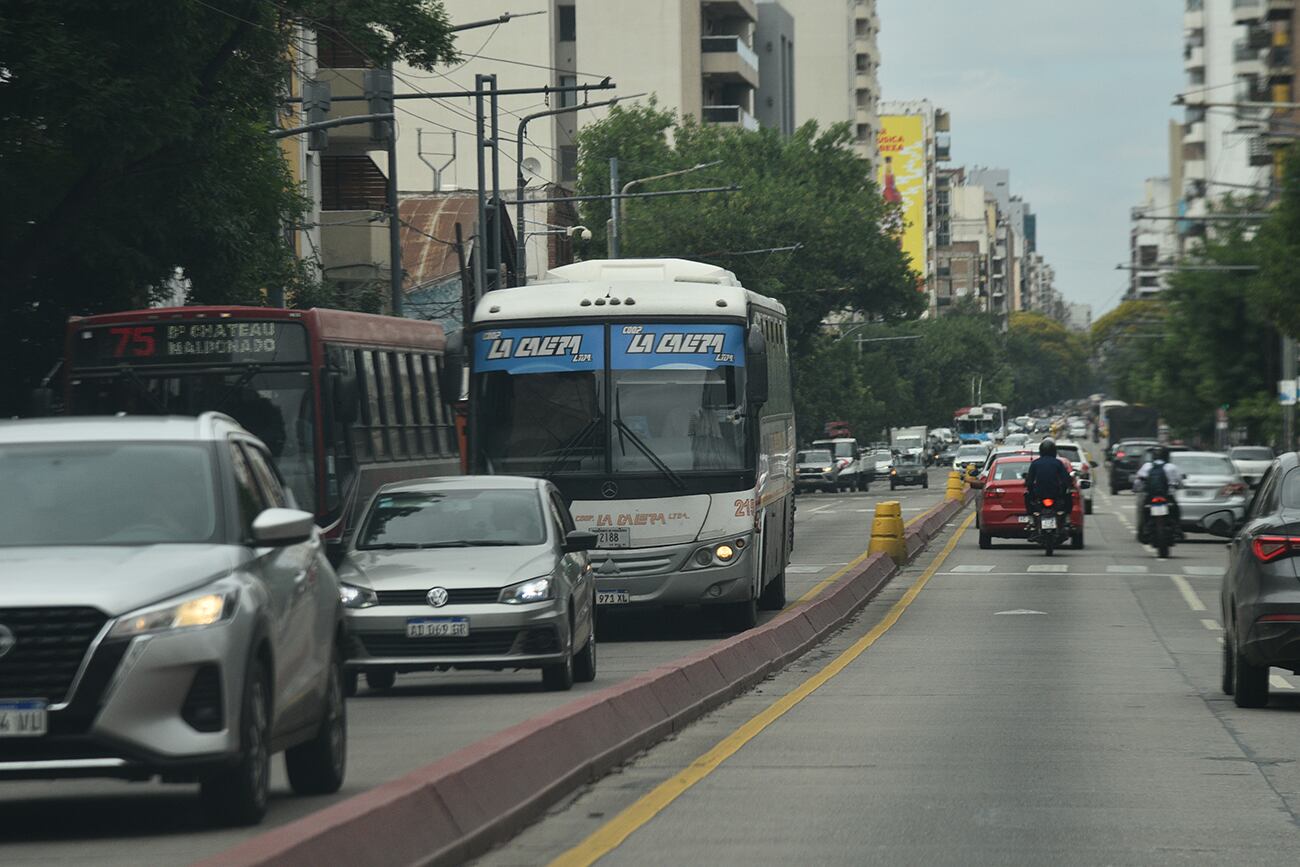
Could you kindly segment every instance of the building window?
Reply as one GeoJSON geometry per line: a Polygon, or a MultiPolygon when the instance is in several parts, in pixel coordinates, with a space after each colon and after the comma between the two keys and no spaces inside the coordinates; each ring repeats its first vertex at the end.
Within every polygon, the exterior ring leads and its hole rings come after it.
{"type": "Polygon", "coordinates": [[[572,5],[561,5],[557,7],[558,25],[558,42],[571,42],[576,41],[576,7],[572,5]]]}
{"type": "Polygon", "coordinates": [[[870,124],[858,124],[856,131],[856,138],[858,142],[867,142],[870,140],[871,132],[870,124]]]}
{"type": "Polygon", "coordinates": [[[577,179],[577,145],[560,145],[559,150],[559,158],[560,182],[573,181],[577,179]]]}
{"type": "Polygon", "coordinates": [[[870,73],[870,60],[867,54],[856,54],[855,59],[856,71],[860,74],[870,73]]]}
{"type": "MultiPolygon", "coordinates": [[[[577,103],[577,91],[563,92],[558,95],[558,107],[563,108],[574,107],[577,103]]],[[[558,77],[559,87],[573,87],[577,85],[577,79],[576,75],[562,75],[558,77]]]]}

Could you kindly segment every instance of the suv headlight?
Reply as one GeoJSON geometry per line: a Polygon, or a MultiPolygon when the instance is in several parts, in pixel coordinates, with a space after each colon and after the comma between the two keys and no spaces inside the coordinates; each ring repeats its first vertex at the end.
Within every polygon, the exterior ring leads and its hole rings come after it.
{"type": "Polygon", "coordinates": [[[501,591],[500,602],[507,604],[528,604],[550,600],[554,598],[555,582],[551,576],[544,576],[506,587],[501,591]]]}
{"type": "Polygon", "coordinates": [[[237,607],[238,592],[232,589],[201,594],[149,607],[120,617],[109,633],[110,638],[132,637],[147,634],[210,626],[231,619],[237,607]]]}
{"type": "Polygon", "coordinates": [[[362,609],[376,605],[378,601],[376,592],[369,588],[340,582],[340,595],[343,606],[349,609],[362,609]]]}

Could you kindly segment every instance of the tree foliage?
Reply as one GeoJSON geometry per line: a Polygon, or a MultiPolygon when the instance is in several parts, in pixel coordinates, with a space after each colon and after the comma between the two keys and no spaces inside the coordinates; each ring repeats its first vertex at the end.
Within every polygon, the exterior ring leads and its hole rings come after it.
{"type": "Polygon", "coordinates": [[[145,306],[179,270],[190,281],[195,301],[259,303],[267,286],[278,285],[320,295],[285,243],[285,229],[299,219],[304,206],[277,144],[266,134],[279,112],[290,61],[294,27],[300,23],[353,46],[378,63],[399,57],[422,68],[455,57],[446,15],[437,0],[0,0],[0,189],[6,191],[0,221],[0,362],[9,373],[0,389],[0,416],[18,410],[23,395],[59,356],[67,316],[145,306]]]}
{"type": "MultiPolygon", "coordinates": [[[[734,271],[747,288],[779,298],[788,310],[792,341],[800,351],[809,347],[826,315],[849,310],[896,319],[917,314],[924,305],[924,295],[916,291],[917,279],[896,239],[882,230],[887,208],[864,163],[853,154],[845,124],[821,132],[810,122],[784,140],[775,130],[747,131],[680,120],[652,104],[614,109],[607,118],[585,127],[579,135],[579,194],[602,195],[609,193],[610,157],[619,157],[620,183],[717,161],[717,166],[635,187],[641,191],[738,185],[738,192],[623,200],[621,255],[675,257],[714,262],[734,271]],[[796,245],[797,250],[766,252],[796,245]]],[[[608,202],[594,202],[583,205],[583,220],[596,237],[583,251],[593,256],[604,250],[608,202]]]]}
{"type": "Polygon", "coordinates": [[[1082,396],[1090,383],[1089,346],[1084,336],[1069,330],[1057,321],[1037,312],[1016,312],[1011,315],[1007,335],[1007,362],[1012,372],[1012,399],[1018,408],[1026,410],[1049,406],[1062,398],[1082,396]]]}

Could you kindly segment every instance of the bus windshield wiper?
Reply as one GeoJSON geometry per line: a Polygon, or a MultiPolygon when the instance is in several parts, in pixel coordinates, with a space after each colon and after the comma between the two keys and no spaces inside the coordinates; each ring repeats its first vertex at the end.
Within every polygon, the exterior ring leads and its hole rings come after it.
{"type": "Polygon", "coordinates": [[[149,390],[148,386],[132,366],[123,365],[118,368],[119,376],[134,385],[139,394],[152,404],[159,415],[167,415],[167,409],[161,401],[149,390]]]}
{"type": "Polygon", "coordinates": [[[542,478],[550,478],[576,449],[584,445],[594,432],[598,430],[604,419],[603,414],[593,418],[564,444],[542,474],[542,478]]]}
{"type": "Polygon", "coordinates": [[[686,489],[686,484],[678,473],[677,473],[640,438],[620,417],[616,417],[613,422],[622,435],[626,436],[649,461],[679,489],[686,489]]]}

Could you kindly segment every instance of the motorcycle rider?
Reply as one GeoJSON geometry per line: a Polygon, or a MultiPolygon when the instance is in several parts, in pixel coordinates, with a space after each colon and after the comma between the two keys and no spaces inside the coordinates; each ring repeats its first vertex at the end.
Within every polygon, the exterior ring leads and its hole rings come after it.
{"type": "Polygon", "coordinates": [[[1026,477],[1026,490],[1025,497],[1026,511],[1032,512],[1034,503],[1049,499],[1061,503],[1066,514],[1070,514],[1072,509],[1073,480],[1064,463],[1058,457],[1055,443],[1049,436],[1040,443],[1038,458],[1031,462],[1026,477]]]}
{"type": "Polygon", "coordinates": [[[1182,485],[1183,475],[1180,469],[1169,460],[1170,454],[1168,448],[1162,445],[1153,450],[1152,459],[1144,463],[1135,476],[1134,481],[1134,491],[1142,495],[1142,503],[1139,513],[1138,539],[1144,541],[1148,511],[1147,507],[1151,496],[1165,496],[1170,508],[1170,519],[1175,529],[1177,539],[1182,537],[1180,507],[1173,495],[1173,490],[1182,485]],[[1163,485],[1159,480],[1162,474],[1164,479],[1163,485]],[[1159,471],[1152,475],[1158,466],[1159,471]]]}

